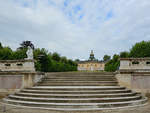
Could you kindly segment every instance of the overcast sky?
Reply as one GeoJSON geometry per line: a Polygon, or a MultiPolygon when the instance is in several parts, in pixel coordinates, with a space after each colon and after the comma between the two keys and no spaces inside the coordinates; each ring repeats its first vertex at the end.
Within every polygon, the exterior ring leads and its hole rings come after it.
{"type": "Polygon", "coordinates": [[[57,52],[64,56],[73,59],[79,58],[80,59],[88,59],[90,51],[94,49],[95,57],[100,60],[105,54],[112,55],[119,52],[123,51],[127,51],[131,48],[134,43],[144,40],[150,40],[150,0],[0,0],[0,41],[4,45],[9,46],[15,50],[23,40],[30,40],[36,47],[48,49],[51,52],[57,52]]]}

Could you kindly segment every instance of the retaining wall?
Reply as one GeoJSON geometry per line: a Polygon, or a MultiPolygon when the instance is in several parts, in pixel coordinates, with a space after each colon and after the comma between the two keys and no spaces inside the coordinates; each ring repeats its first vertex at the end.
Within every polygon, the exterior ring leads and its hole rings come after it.
{"type": "Polygon", "coordinates": [[[44,73],[30,72],[0,72],[0,94],[1,96],[5,96],[5,95],[13,93],[20,90],[21,89],[31,87],[35,84],[40,80],[41,80],[42,77],[44,77],[44,73]]]}
{"type": "Polygon", "coordinates": [[[126,73],[116,74],[116,78],[117,78],[120,85],[123,86],[124,86],[137,92],[142,92],[144,94],[150,94],[150,72],[133,72],[131,73],[126,73]]]}

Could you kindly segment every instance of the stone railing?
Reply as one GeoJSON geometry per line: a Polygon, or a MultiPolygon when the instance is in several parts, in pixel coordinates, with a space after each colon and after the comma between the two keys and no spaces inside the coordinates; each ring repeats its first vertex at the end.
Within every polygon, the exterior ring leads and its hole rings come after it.
{"type": "Polygon", "coordinates": [[[150,58],[120,58],[120,65],[119,70],[124,71],[128,70],[126,71],[133,71],[131,70],[136,71],[134,70],[139,71],[137,70],[142,71],[143,70],[148,71],[149,70],[150,72],[150,58]]]}
{"type": "Polygon", "coordinates": [[[0,60],[0,71],[35,71],[34,64],[34,60],[28,60],[30,59],[26,60],[0,60]]]}

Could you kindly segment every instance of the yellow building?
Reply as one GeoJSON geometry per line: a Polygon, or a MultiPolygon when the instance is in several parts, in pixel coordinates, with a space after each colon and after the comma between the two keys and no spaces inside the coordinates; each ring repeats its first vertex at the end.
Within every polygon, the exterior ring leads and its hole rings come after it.
{"type": "Polygon", "coordinates": [[[104,70],[105,64],[105,62],[101,61],[97,61],[99,60],[95,59],[93,51],[92,50],[89,58],[89,60],[83,61],[79,61],[78,64],[78,71],[86,70],[89,71],[87,70],[92,71],[104,70]]]}

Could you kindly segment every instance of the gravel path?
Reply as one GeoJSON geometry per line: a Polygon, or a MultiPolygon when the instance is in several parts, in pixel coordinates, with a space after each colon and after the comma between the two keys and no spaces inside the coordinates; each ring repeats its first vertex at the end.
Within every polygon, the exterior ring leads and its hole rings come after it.
{"type": "Polygon", "coordinates": [[[95,111],[91,111],[85,112],[87,111],[81,112],[76,112],[78,111],[74,112],[68,112],[70,111],[66,112],[68,111],[63,112],[57,111],[46,110],[32,109],[19,108],[9,107],[7,105],[6,110],[6,112],[3,112],[2,109],[3,107],[1,103],[0,106],[0,113],[150,113],[150,98],[149,101],[148,105],[141,107],[129,108],[125,109],[111,110],[107,110],[95,111]]]}

